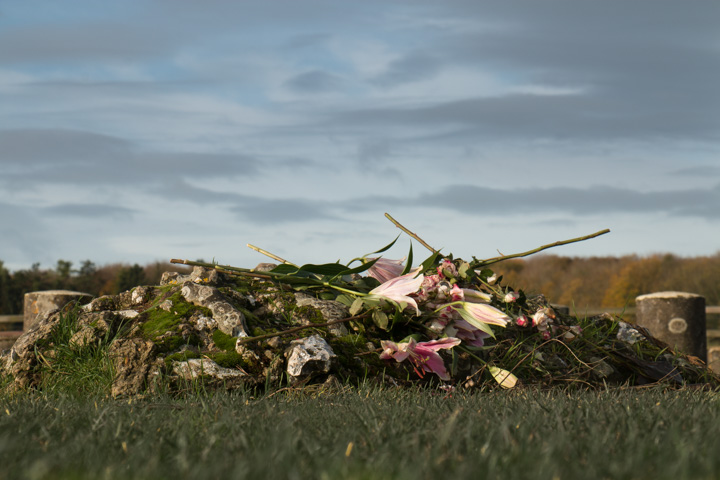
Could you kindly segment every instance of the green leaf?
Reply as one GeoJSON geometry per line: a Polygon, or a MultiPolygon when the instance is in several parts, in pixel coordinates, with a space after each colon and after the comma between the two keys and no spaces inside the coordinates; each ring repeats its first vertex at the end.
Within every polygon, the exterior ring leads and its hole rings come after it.
{"type": "Polygon", "coordinates": [[[472,325],[479,329],[488,334],[493,338],[496,338],[490,326],[486,323],[482,322],[478,320],[469,312],[463,308],[456,308],[455,310],[461,315],[463,319],[472,325]]]}
{"type": "Polygon", "coordinates": [[[286,264],[281,264],[271,270],[270,272],[279,274],[288,275],[295,273],[298,271],[298,267],[292,265],[286,264]]]}
{"type": "Polygon", "coordinates": [[[357,299],[357,297],[347,294],[340,294],[334,299],[337,301],[348,307],[352,306],[353,302],[357,299]]]}
{"type": "Polygon", "coordinates": [[[349,311],[350,315],[353,316],[357,315],[362,309],[364,305],[364,302],[362,298],[356,298],[351,305],[349,311]]]}
{"type": "Polygon", "coordinates": [[[412,242],[411,242],[406,264],[406,265],[402,272],[402,276],[410,272],[412,265],[413,259],[413,255],[412,242]]]}
{"type": "Polygon", "coordinates": [[[400,236],[400,234],[398,234],[398,236],[389,244],[379,250],[370,253],[364,256],[366,256],[381,253],[386,251],[390,249],[396,242],[400,236]]]}
{"type": "Polygon", "coordinates": [[[375,325],[379,328],[383,330],[388,330],[388,316],[383,311],[379,310],[373,310],[372,314],[372,318],[375,325]]]}
{"type": "Polygon", "coordinates": [[[468,278],[468,274],[467,273],[470,268],[470,267],[469,263],[465,262],[463,262],[460,266],[458,270],[458,273],[460,277],[464,279],[468,278]]]}
{"type": "Polygon", "coordinates": [[[437,266],[438,262],[438,259],[442,257],[439,251],[432,254],[421,264],[422,266],[422,271],[424,272],[428,270],[433,266],[437,266]]]}

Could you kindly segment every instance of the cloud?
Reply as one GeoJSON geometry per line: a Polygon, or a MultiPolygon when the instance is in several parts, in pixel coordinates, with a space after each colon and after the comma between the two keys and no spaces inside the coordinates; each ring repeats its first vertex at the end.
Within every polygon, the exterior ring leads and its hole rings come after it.
{"type": "Polygon", "coordinates": [[[716,166],[706,165],[701,166],[689,167],[676,170],[670,173],[672,175],[677,175],[695,177],[707,177],[720,176],[720,167],[716,166]]]}
{"type": "Polygon", "coordinates": [[[391,62],[383,73],[371,79],[371,83],[375,84],[382,87],[394,87],[431,78],[439,73],[443,62],[434,56],[421,51],[413,51],[391,62]]]}
{"type": "Polygon", "coordinates": [[[312,70],[295,76],[288,80],[285,85],[292,90],[299,93],[315,94],[333,92],[342,90],[344,80],[339,76],[319,70],[312,70]]]}
{"type": "Polygon", "coordinates": [[[709,140],[715,137],[720,129],[720,115],[710,121],[680,116],[658,115],[652,111],[630,111],[631,107],[619,107],[615,102],[609,103],[604,95],[590,92],[552,95],[510,94],[499,97],[483,98],[469,98],[444,102],[431,102],[427,105],[417,106],[394,106],[349,110],[330,115],[327,126],[336,125],[341,129],[382,127],[417,132],[422,129],[435,139],[441,134],[448,138],[455,136],[479,139],[506,139],[511,138],[569,140],[602,140],[613,139],[638,140],[695,138],[709,140]]]}
{"type": "Polygon", "coordinates": [[[408,199],[389,196],[381,196],[346,202],[345,206],[349,208],[354,204],[358,208],[370,209],[388,205],[400,205],[404,207],[444,209],[468,215],[491,216],[539,215],[544,216],[560,213],[572,214],[577,216],[615,214],[663,214],[679,217],[700,217],[712,222],[720,219],[720,210],[716,209],[720,202],[720,184],[716,188],[669,191],[641,192],[633,190],[604,186],[591,187],[586,189],[557,187],[553,188],[523,188],[507,190],[459,184],[449,186],[408,199]]]}
{"type": "Polygon", "coordinates": [[[257,224],[269,225],[301,222],[305,223],[323,220],[343,220],[332,212],[333,208],[330,202],[298,197],[285,198],[256,196],[224,191],[218,191],[194,186],[184,181],[178,181],[164,185],[158,192],[163,198],[189,202],[200,205],[219,205],[236,215],[240,219],[250,221],[257,224]]]}
{"type": "Polygon", "coordinates": [[[121,218],[131,218],[134,214],[139,213],[137,210],[119,206],[91,204],[81,204],[65,203],[44,208],[43,211],[54,216],[70,216],[88,218],[98,218],[107,219],[112,218],[116,219],[121,218]]]}
{"type": "Polygon", "coordinates": [[[241,154],[221,154],[184,151],[180,152],[154,151],[141,150],[132,142],[112,136],[83,131],[55,129],[19,129],[0,131],[0,149],[3,153],[3,163],[13,168],[0,180],[11,184],[22,183],[37,183],[83,185],[122,185],[127,186],[157,182],[169,177],[209,178],[216,177],[251,176],[258,174],[260,161],[256,158],[241,154]]]}

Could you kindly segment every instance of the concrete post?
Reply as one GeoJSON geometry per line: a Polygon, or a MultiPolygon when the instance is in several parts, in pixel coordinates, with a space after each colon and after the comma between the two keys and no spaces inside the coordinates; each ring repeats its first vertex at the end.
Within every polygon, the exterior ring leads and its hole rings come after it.
{"type": "Polygon", "coordinates": [[[698,357],[707,363],[707,338],[706,329],[705,298],[699,295],[681,292],[659,292],[636,297],[636,323],[648,329],[652,335],[680,352],[698,357]]]}
{"type": "Polygon", "coordinates": [[[39,320],[45,316],[51,311],[56,309],[61,308],[71,301],[77,300],[86,302],[92,299],[92,295],[86,293],[64,290],[49,290],[26,293],[24,297],[24,307],[23,330],[26,332],[39,320]]]}

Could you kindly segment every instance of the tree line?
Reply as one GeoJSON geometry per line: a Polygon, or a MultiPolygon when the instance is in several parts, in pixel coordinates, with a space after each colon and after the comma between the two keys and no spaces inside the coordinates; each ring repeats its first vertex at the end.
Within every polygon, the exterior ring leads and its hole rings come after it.
{"type": "MultiPolygon", "coordinates": [[[[503,277],[503,283],[528,294],[543,294],[552,303],[568,305],[580,310],[590,307],[622,308],[634,305],[634,299],[639,295],[662,291],[683,291],[705,296],[708,305],[720,305],[720,253],[713,256],[681,257],[669,254],[648,256],[596,257],[567,257],[552,255],[537,255],[522,259],[509,260],[493,265],[493,269],[503,277]]],[[[76,269],[70,261],[58,260],[55,268],[43,269],[36,263],[29,269],[9,272],[0,260],[0,315],[22,314],[24,293],[41,290],[64,289],[85,292],[96,296],[119,293],[139,285],[157,285],[164,271],[186,271],[187,267],[160,262],[144,265],[113,264],[99,267],[89,260],[83,261],[76,269]]]]}
{"type": "Polygon", "coordinates": [[[635,306],[635,298],[640,295],[664,291],[679,291],[698,294],[705,297],[707,305],[720,305],[720,253],[713,256],[681,257],[670,254],[643,256],[632,255],[619,257],[566,257],[551,255],[539,255],[522,259],[515,259],[502,262],[494,266],[494,270],[505,278],[502,282],[529,293],[542,294],[553,303],[567,305],[581,310],[590,307],[622,308],[635,306]]]}
{"type": "Polygon", "coordinates": [[[136,264],[130,265],[117,263],[99,267],[93,262],[89,260],[82,261],[76,269],[71,261],[59,260],[54,268],[41,269],[39,263],[33,264],[30,268],[11,272],[4,266],[4,262],[0,260],[0,315],[18,315],[23,313],[24,294],[28,292],[57,289],[79,291],[96,296],[116,294],[139,285],[157,285],[164,271],[183,271],[188,269],[167,263],[157,262],[143,266],[136,264]]]}

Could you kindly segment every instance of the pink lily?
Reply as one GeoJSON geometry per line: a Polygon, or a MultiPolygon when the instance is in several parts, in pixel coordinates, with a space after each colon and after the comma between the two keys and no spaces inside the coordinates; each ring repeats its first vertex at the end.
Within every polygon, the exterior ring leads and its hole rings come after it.
{"type": "Polygon", "coordinates": [[[463,289],[463,300],[474,303],[489,303],[492,299],[492,295],[473,289],[467,289],[463,289]]]}
{"type": "Polygon", "coordinates": [[[484,346],[484,339],[485,339],[491,336],[484,331],[479,329],[462,319],[455,319],[451,327],[450,325],[444,330],[447,335],[461,339],[465,344],[476,347],[480,347],[484,346]]]}
{"type": "Polygon", "coordinates": [[[393,358],[399,363],[409,358],[415,368],[417,373],[422,377],[424,372],[435,373],[443,380],[449,380],[450,378],[443,361],[437,351],[441,349],[451,349],[461,343],[461,339],[448,337],[442,339],[425,342],[416,342],[414,338],[410,338],[409,342],[397,343],[390,341],[380,341],[383,351],[380,355],[380,358],[386,360],[393,358]]]}
{"type": "Polygon", "coordinates": [[[376,260],[374,264],[368,269],[368,275],[371,277],[376,279],[382,283],[386,282],[401,275],[404,269],[403,263],[405,259],[396,260],[386,259],[381,257],[379,258],[367,258],[368,261],[376,260]]]}
{"type": "Polygon", "coordinates": [[[422,267],[418,267],[409,273],[389,280],[369,292],[368,298],[375,297],[390,301],[399,305],[404,309],[409,305],[415,308],[417,315],[421,315],[416,300],[407,295],[417,292],[420,288],[424,279],[422,274],[418,275],[422,267]]]}
{"type": "Polygon", "coordinates": [[[451,307],[461,315],[463,319],[475,327],[485,332],[494,337],[493,333],[488,324],[496,325],[502,327],[506,327],[507,323],[511,320],[509,316],[500,310],[487,304],[464,302],[454,302],[445,305],[441,305],[436,311],[447,307],[451,307]]]}

